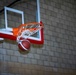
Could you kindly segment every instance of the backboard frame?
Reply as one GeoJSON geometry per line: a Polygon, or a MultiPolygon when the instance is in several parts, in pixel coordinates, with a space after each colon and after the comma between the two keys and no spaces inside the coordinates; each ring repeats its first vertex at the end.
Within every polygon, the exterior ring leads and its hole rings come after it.
{"type": "MultiPolygon", "coordinates": [[[[24,12],[19,10],[7,7],[4,7],[5,11],[4,10],[5,14],[5,28],[1,29],[0,30],[0,36],[1,38],[5,38],[13,40],[16,40],[16,37],[14,35],[13,37],[12,28],[8,27],[7,13],[7,11],[15,12],[16,13],[21,14],[22,18],[22,24],[24,24],[24,12]]],[[[31,35],[28,39],[31,43],[38,44],[43,44],[44,43],[43,30],[44,29],[42,29],[38,31],[37,37],[32,37],[31,35]]],[[[36,0],[37,4],[36,18],[36,22],[41,23],[42,23],[40,20],[40,4],[39,0],[36,0]]]]}
{"type": "Polygon", "coordinates": [[[22,24],[24,24],[24,12],[16,9],[10,8],[5,6],[4,8],[5,20],[5,28],[8,29],[9,29],[8,24],[7,16],[8,18],[7,13],[7,11],[10,11],[16,13],[21,14],[22,19],[21,17],[22,20],[22,24]]]}

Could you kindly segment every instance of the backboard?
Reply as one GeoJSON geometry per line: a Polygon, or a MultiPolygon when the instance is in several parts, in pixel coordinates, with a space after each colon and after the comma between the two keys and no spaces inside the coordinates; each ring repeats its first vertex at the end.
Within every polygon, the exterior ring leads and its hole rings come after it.
{"type": "MultiPolygon", "coordinates": [[[[22,24],[25,24],[29,22],[39,22],[40,24],[40,4],[39,0],[29,0],[26,2],[27,1],[23,1],[19,3],[13,7],[12,8],[10,7],[6,7],[5,5],[4,10],[4,19],[5,25],[4,23],[3,29],[1,26],[0,33],[0,37],[3,38],[1,37],[5,38],[8,38],[14,40],[16,40],[16,37],[12,36],[13,35],[12,32],[12,28],[17,27],[22,24]]],[[[29,39],[31,43],[39,44],[43,44],[43,29],[39,30],[39,31],[28,38],[29,39]]]]}

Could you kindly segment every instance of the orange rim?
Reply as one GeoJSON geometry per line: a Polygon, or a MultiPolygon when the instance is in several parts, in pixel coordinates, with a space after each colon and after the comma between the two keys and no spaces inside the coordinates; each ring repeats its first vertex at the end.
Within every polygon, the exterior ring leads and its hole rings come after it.
{"type": "MultiPolygon", "coordinates": [[[[18,30],[17,31],[13,31],[15,35],[20,36],[18,35],[22,35],[20,34],[25,30],[29,30],[30,32],[38,30],[40,28],[23,28],[24,26],[28,27],[27,26],[35,25],[39,25],[41,29],[42,27],[43,29],[43,24],[41,23],[36,22],[32,22],[30,23],[22,24],[17,28],[18,30]]],[[[13,30],[15,29],[14,27],[13,30]]]]}

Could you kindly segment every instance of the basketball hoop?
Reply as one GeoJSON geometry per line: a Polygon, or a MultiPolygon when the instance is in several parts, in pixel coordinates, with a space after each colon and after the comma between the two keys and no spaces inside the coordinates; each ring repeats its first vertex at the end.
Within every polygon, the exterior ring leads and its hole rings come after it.
{"type": "MultiPolygon", "coordinates": [[[[17,28],[13,28],[13,35],[17,36],[17,40],[18,44],[20,44],[23,48],[24,50],[24,48],[21,43],[22,40],[24,40],[25,41],[26,40],[31,36],[37,32],[41,29],[43,28],[43,24],[41,23],[36,22],[32,22],[30,23],[22,24],[17,28]],[[23,39],[21,40],[22,37],[23,39]]],[[[29,39],[28,41],[30,42],[29,39]]],[[[26,49],[26,48],[25,47],[25,49],[26,49]]]]}
{"type": "Polygon", "coordinates": [[[36,22],[32,22],[30,23],[22,24],[16,29],[17,28],[13,28],[13,30],[15,33],[13,34],[17,36],[17,43],[21,37],[26,39],[30,36],[34,34],[39,31],[39,30],[43,28],[43,24],[41,23],[36,22]],[[25,36],[25,37],[24,38],[24,36],[25,36]]]}

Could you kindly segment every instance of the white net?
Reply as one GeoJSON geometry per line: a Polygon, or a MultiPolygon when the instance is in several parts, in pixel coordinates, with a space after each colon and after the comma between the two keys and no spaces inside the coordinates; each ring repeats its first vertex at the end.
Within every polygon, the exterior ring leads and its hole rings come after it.
{"type": "Polygon", "coordinates": [[[21,37],[26,39],[37,32],[42,28],[43,28],[43,25],[39,23],[35,22],[31,23],[24,24],[20,26],[17,38],[17,41],[18,43],[21,37]]]}

